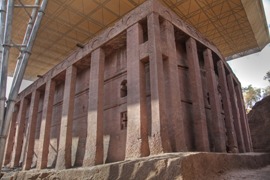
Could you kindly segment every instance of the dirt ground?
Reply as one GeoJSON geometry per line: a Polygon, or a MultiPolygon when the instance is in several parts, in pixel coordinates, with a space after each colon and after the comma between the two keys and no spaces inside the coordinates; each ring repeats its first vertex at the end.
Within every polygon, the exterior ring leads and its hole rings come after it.
{"type": "Polygon", "coordinates": [[[224,176],[220,177],[220,180],[270,180],[270,165],[268,166],[260,169],[252,170],[244,170],[232,171],[223,175],[224,176]]]}

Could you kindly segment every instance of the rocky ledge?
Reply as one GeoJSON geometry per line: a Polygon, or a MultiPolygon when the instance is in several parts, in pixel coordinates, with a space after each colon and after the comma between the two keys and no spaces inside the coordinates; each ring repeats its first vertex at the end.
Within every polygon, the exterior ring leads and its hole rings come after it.
{"type": "Polygon", "coordinates": [[[52,169],[21,171],[4,173],[2,178],[3,180],[30,179],[71,179],[75,180],[88,179],[121,179],[125,180],[130,179],[142,180],[147,179],[178,179],[191,180],[228,179],[228,174],[232,172],[252,170],[256,171],[261,168],[265,167],[270,164],[270,153],[253,153],[237,154],[215,153],[169,153],[167,154],[152,156],[131,160],[91,167],[84,167],[61,170],[56,170],[52,169]]]}

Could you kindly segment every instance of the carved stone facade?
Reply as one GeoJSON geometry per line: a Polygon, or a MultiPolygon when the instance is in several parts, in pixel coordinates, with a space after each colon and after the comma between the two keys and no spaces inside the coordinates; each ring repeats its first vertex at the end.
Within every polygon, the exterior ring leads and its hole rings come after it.
{"type": "Polygon", "coordinates": [[[252,144],[241,92],[241,85],[216,48],[191,27],[184,22],[169,10],[154,0],[150,0],[128,14],[121,20],[88,43],[31,85],[19,95],[13,117],[6,148],[4,165],[15,167],[21,166],[26,170],[35,167],[39,169],[53,167],[60,169],[83,166],[89,166],[169,152],[203,151],[208,152],[252,152],[252,144]]]}

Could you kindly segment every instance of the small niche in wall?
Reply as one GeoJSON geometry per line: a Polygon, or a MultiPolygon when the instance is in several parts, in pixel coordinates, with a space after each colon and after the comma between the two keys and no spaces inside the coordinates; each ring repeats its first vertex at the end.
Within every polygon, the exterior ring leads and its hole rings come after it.
{"type": "Polygon", "coordinates": [[[122,98],[127,96],[127,80],[123,80],[121,83],[120,92],[120,97],[122,98]]]}
{"type": "Polygon", "coordinates": [[[123,130],[127,128],[127,119],[128,121],[127,116],[127,111],[123,111],[125,112],[121,112],[120,117],[121,118],[120,121],[121,119],[120,124],[121,130],[123,130]]]}
{"type": "Polygon", "coordinates": [[[207,97],[207,101],[208,105],[211,105],[210,100],[210,95],[208,91],[206,95],[207,97]]]}
{"type": "Polygon", "coordinates": [[[148,41],[148,27],[147,18],[144,18],[144,19],[140,21],[141,27],[142,25],[143,37],[143,42],[140,43],[144,43],[148,41]]]}

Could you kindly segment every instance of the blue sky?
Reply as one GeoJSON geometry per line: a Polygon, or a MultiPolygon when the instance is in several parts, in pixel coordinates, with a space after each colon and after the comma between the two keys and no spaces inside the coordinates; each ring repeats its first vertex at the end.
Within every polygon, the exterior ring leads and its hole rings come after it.
{"type": "MultiPolygon", "coordinates": [[[[255,87],[261,88],[265,87],[269,85],[269,81],[263,80],[264,75],[265,76],[266,72],[270,70],[270,44],[268,44],[261,52],[257,53],[230,61],[228,63],[240,81],[243,87],[245,87],[249,85],[250,84],[254,86],[255,87]]],[[[270,29],[270,0],[263,0],[265,11],[266,19],[267,17],[268,26],[270,29]]]]}

